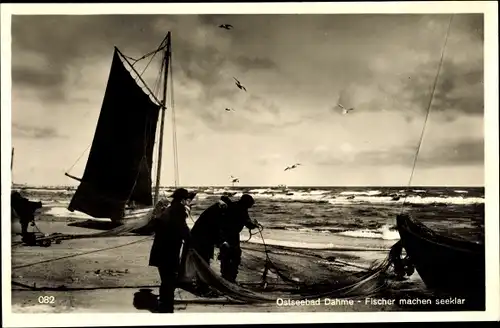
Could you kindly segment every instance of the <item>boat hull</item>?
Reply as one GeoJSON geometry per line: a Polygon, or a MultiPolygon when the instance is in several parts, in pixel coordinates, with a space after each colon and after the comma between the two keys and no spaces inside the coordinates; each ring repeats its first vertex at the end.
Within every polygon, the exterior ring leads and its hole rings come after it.
{"type": "Polygon", "coordinates": [[[485,288],[485,250],[484,245],[448,237],[438,234],[406,215],[398,215],[397,220],[397,226],[401,239],[402,244],[420,277],[428,288],[434,290],[465,297],[472,297],[484,300],[485,288]]]}
{"type": "Polygon", "coordinates": [[[132,220],[136,220],[141,218],[145,215],[147,215],[152,209],[153,211],[153,207],[144,207],[146,208],[135,209],[125,210],[124,216],[120,218],[111,218],[111,221],[117,223],[123,223],[126,221],[132,220]]]}

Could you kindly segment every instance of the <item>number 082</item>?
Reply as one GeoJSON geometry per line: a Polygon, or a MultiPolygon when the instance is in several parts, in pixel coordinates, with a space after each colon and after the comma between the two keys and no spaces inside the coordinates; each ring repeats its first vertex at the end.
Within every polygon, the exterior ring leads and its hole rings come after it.
{"type": "Polygon", "coordinates": [[[53,296],[39,296],[38,298],[38,302],[42,304],[53,304],[55,301],[55,297],[53,296]]]}

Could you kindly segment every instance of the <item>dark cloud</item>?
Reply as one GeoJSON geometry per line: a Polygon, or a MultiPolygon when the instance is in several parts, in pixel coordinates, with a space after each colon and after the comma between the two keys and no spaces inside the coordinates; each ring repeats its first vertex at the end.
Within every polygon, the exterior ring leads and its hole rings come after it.
{"type": "MultiPolygon", "coordinates": [[[[459,114],[480,115],[484,115],[484,91],[483,78],[484,74],[482,64],[474,65],[468,65],[447,60],[443,64],[439,74],[434,94],[432,94],[432,89],[438,68],[438,62],[431,62],[419,66],[410,74],[405,75],[400,77],[400,83],[401,89],[397,90],[398,94],[393,94],[381,85],[380,88],[389,98],[398,98],[399,109],[404,109],[418,113],[426,113],[432,97],[431,111],[443,114],[441,117],[448,119],[455,119],[459,114]]],[[[372,103],[373,108],[383,108],[382,101],[384,100],[380,98],[380,103],[377,107],[376,102],[372,103]]]]}
{"type": "MultiPolygon", "coordinates": [[[[226,80],[226,86],[232,83],[232,76],[220,71],[223,66],[233,64],[242,72],[254,69],[271,69],[276,67],[276,63],[266,57],[255,57],[240,55],[234,58],[217,48],[217,45],[200,45],[190,37],[201,29],[209,32],[212,24],[212,29],[218,29],[206,16],[189,15],[181,16],[159,15],[124,15],[50,16],[13,16],[12,24],[13,84],[29,85],[41,89],[63,87],[68,67],[85,65],[86,58],[102,58],[109,61],[114,46],[118,47],[127,55],[133,57],[140,56],[154,49],[165,35],[167,31],[172,31],[174,52],[174,68],[177,72],[182,71],[188,79],[202,83],[206,92],[205,98],[210,99],[227,94],[228,88],[220,82],[226,80]],[[26,58],[19,56],[26,52],[37,54],[45,60],[44,66],[36,65],[25,65],[26,58]],[[165,30],[158,29],[158,25],[165,25],[165,30]]],[[[231,34],[221,34],[221,38],[232,38],[231,34]]],[[[154,69],[154,65],[148,69],[154,69]]]]}
{"type": "Polygon", "coordinates": [[[484,140],[472,140],[470,141],[463,141],[451,143],[449,146],[440,146],[434,149],[428,154],[426,154],[419,160],[418,165],[427,166],[467,165],[478,164],[484,164],[484,140]]]}
{"type": "MultiPolygon", "coordinates": [[[[201,94],[195,97],[175,97],[178,104],[187,112],[194,112],[211,127],[219,129],[224,106],[231,107],[244,95],[235,86],[232,77],[236,76],[248,89],[249,100],[244,102],[241,109],[257,113],[268,112],[275,114],[278,121],[280,110],[274,102],[252,96],[252,85],[248,83],[244,73],[254,71],[280,70],[281,59],[262,56],[259,46],[272,48],[273,39],[295,26],[293,30],[297,34],[297,46],[302,47],[331,44],[339,40],[348,43],[348,48],[358,53],[361,48],[355,45],[369,43],[367,51],[382,54],[386,49],[379,42],[388,34],[402,30],[402,35],[431,20],[446,22],[446,15],[187,15],[124,15],[44,16],[14,16],[12,22],[13,88],[31,86],[38,89],[42,98],[50,101],[69,100],[64,85],[67,81],[68,68],[77,68],[86,64],[88,58],[107,60],[111,58],[113,44],[117,46],[126,54],[135,57],[154,49],[168,30],[172,31],[174,39],[174,74],[181,72],[185,78],[181,88],[189,88],[193,82],[201,86],[201,94]],[[21,55],[26,52],[37,54],[44,58],[44,65],[25,65],[21,55]],[[217,42],[193,42],[201,32],[235,49],[235,53],[222,49],[217,42]],[[226,22],[235,26],[230,32],[216,26],[226,22]],[[241,52],[250,43],[256,52],[241,52]],[[205,107],[199,111],[200,104],[205,107]]],[[[335,78],[357,79],[361,85],[377,89],[377,94],[371,98],[362,96],[363,90],[346,100],[345,106],[356,106],[357,112],[387,108],[388,101],[396,103],[391,107],[405,112],[407,119],[412,119],[408,112],[415,111],[419,114],[426,110],[437,65],[436,60],[419,66],[396,82],[398,87],[391,90],[384,83],[384,79],[357,61],[359,56],[340,50],[332,53],[332,67],[327,68],[335,78]],[[344,66],[349,68],[349,73],[340,70],[344,66]]],[[[453,120],[457,113],[482,114],[484,105],[482,90],[482,63],[457,63],[448,59],[443,66],[433,104],[433,110],[442,112],[445,119],[453,120]]],[[[458,32],[467,34],[482,33],[483,15],[456,16],[458,32]]],[[[396,39],[404,43],[404,48],[414,41],[407,37],[396,39]]],[[[294,81],[293,77],[284,77],[290,84],[301,83],[297,88],[302,87],[303,81],[294,81]]],[[[270,128],[280,124],[273,122],[261,125],[270,128]]],[[[304,64],[298,59],[294,64],[300,66],[304,64]]],[[[294,41],[288,38],[282,43],[294,41]]],[[[149,70],[155,70],[154,64],[149,70]]]]}
{"type": "Polygon", "coordinates": [[[472,38],[476,38],[484,42],[484,14],[467,14],[465,15],[455,15],[454,19],[458,24],[454,25],[464,29],[462,30],[472,36],[472,38]]]}
{"type": "MultiPolygon", "coordinates": [[[[404,147],[393,147],[388,149],[367,151],[356,153],[349,159],[347,154],[332,150],[324,149],[320,151],[315,150],[305,151],[298,154],[299,160],[311,162],[318,165],[342,165],[377,166],[399,165],[408,166],[412,166],[416,158],[417,145],[408,145],[404,147]]],[[[470,141],[455,141],[451,142],[447,145],[442,145],[432,148],[426,148],[422,147],[417,158],[416,167],[427,168],[450,166],[457,166],[479,164],[484,164],[484,140],[472,140],[470,141]]]]}
{"type": "Polygon", "coordinates": [[[40,68],[35,69],[26,67],[19,67],[14,66],[12,69],[12,79],[17,83],[23,84],[27,84],[31,85],[35,87],[48,87],[48,88],[60,85],[64,81],[65,77],[62,71],[58,70],[52,70],[50,66],[41,71],[40,68]]]}
{"type": "Polygon", "coordinates": [[[278,68],[277,64],[273,61],[267,58],[258,58],[260,57],[252,58],[241,56],[239,56],[235,61],[243,70],[244,72],[249,70],[256,69],[276,69],[278,68]]]}
{"type": "Polygon", "coordinates": [[[15,137],[25,138],[38,139],[46,139],[59,138],[64,137],[58,133],[55,128],[49,127],[40,127],[28,125],[24,125],[13,123],[12,126],[12,135],[15,137]]]}

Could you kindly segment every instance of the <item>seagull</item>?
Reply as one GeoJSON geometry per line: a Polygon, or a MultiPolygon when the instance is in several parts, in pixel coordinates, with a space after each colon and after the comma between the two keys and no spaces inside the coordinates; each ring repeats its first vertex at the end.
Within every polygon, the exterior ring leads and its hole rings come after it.
{"type": "Polygon", "coordinates": [[[236,178],[232,176],[230,176],[232,184],[233,183],[239,183],[239,178],[236,178]]]}
{"type": "Polygon", "coordinates": [[[217,27],[225,29],[229,30],[233,28],[233,26],[229,24],[222,24],[217,27]]]}
{"type": "Polygon", "coordinates": [[[238,88],[245,91],[245,92],[247,91],[245,87],[241,84],[241,82],[234,77],[232,78],[236,81],[235,83],[238,88]]]}
{"type": "Polygon", "coordinates": [[[225,110],[229,112],[230,111],[234,111],[234,109],[230,108],[225,108],[225,110]]]}
{"type": "Polygon", "coordinates": [[[285,171],[289,170],[294,169],[301,165],[300,163],[297,163],[291,166],[286,167],[284,170],[285,171]]]}
{"type": "Polygon", "coordinates": [[[350,111],[354,110],[354,108],[353,107],[348,109],[345,108],[342,104],[338,103],[337,106],[343,110],[343,114],[345,115],[346,114],[350,111]]]}

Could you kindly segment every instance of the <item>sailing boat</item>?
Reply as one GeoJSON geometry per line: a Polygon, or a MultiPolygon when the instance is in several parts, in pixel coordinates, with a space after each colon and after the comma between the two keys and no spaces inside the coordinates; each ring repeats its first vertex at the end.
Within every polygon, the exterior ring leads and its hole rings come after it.
{"type": "MultiPolygon", "coordinates": [[[[171,33],[168,32],[158,49],[136,60],[123,54],[115,45],[110,72],[98,121],[83,176],[78,178],[66,172],[65,175],[80,182],[68,206],[69,212],[78,211],[95,218],[108,219],[119,224],[128,219],[137,218],[148,212],[158,200],[160,185],[164,122],[167,100],[167,82],[171,68],[171,33]],[[159,100],[134,67],[138,61],[149,57],[153,58],[158,53],[163,53],[162,63],[157,82],[163,79],[162,100],[159,100]],[[157,128],[159,118],[161,123],[158,141],[158,150],[156,180],[153,193],[152,179],[153,159],[157,128]]],[[[176,160],[176,151],[174,138],[174,160],[176,160]]]]}

